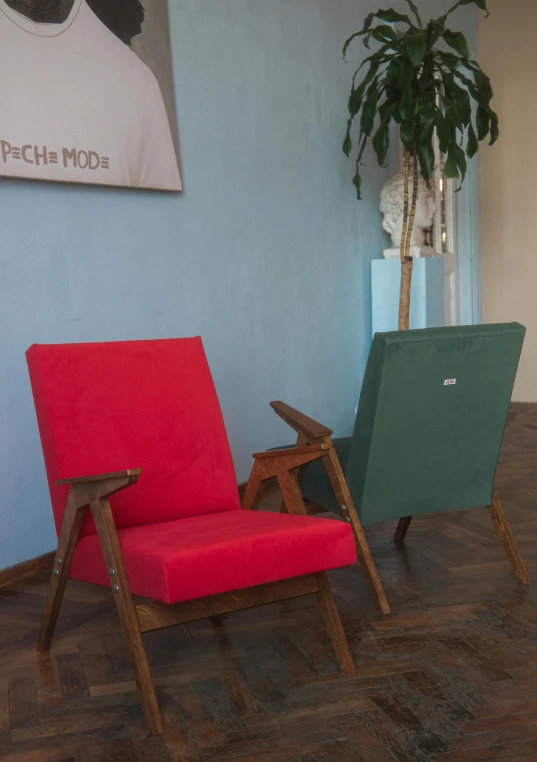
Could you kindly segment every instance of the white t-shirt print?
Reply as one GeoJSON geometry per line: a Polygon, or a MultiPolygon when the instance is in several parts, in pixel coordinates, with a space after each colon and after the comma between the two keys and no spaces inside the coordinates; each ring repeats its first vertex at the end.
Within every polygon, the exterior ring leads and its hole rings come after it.
{"type": "Polygon", "coordinates": [[[179,191],[182,187],[168,119],[159,85],[152,71],[98,19],[84,0],[75,0],[69,18],[63,24],[38,24],[16,12],[0,0],[0,175],[51,180],[149,188],[179,191]]]}

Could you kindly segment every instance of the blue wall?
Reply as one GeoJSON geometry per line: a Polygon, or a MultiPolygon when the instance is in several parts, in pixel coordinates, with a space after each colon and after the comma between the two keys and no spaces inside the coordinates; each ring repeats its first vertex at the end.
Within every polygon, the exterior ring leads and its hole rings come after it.
{"type": "MultiPolygon", "coordinates": [[[[370,341],[370,259],[379,255],[385,243],[378,210],[378,191],[387,174],[369,156],[364,178],[365,200],[358,205],[351,185],[352,167],[340,150],[352,67],[341,60],[342,42],[379,3],[366,0],[172,0],[170,9],[184,192],[181,196],[145,192],[0,180],[1,239],[0,264],[0,569],[54,548],[55,536],[24,356],[25,349],[33,342],[88,341],[202,335],[219,393],[240,481],[247,477],[252,452],[291,438],[267,404],[281,398],[332,426],[338,434],[349,433],[370,341]]],[[[467,8],[458,19],[473,29],[475,14],[467,8]]],[[[427,7],[446,8],[446,2],[428,0],[427,7]]]]}

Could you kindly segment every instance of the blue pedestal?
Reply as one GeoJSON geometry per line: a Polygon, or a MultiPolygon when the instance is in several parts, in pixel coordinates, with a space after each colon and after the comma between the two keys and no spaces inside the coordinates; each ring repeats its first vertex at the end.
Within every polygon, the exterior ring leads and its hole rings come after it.
{"type": "MultiPolygon", "coordinates": [[[[444,262],[442,257],[429,257],[427,258],[416,258],[414,262],[411,293],[410,322],[410,329],[432,327],[444,326],[444,262]]],[[[401,263],[399,259],[377,259],[372,261],[372,329],[373,335],[377,332],[394,331],[398,329],[398,317],[401,270],[401,263]]]]}

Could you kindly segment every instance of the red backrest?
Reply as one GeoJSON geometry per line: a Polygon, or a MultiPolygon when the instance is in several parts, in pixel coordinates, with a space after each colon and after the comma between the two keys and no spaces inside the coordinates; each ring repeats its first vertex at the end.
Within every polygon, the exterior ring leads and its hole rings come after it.
{"type": "MultiPolygon", "coordinates": [[[[136,468],[144,469],[137,484],[113,496],[111,502],[117,528],[152,524],[198,515],[215,513],[240,508],[237,485],[229,445],[216,393],[200,337],[184,339],[57,345],[34,345],[26,352],[57,531],[61,525],[68,488],[54,485],[55,480],[136,468]]],[[[92,520],[87,516],[82,533],[95,532],[92,520]]]]}

